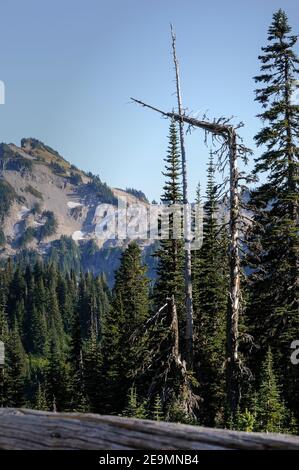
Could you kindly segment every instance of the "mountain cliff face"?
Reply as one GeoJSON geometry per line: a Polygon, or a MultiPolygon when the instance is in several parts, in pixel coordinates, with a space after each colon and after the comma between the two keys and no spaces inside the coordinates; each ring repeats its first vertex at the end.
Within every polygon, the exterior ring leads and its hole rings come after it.
{"type": "MultiPolygon", "coordinates": [[[[30,138],[21,140],[21,146],[2,143],[0,147],[0,254],[2,258],[10,256],[43,256],[58,260],[62,265],[69,261],[67,268],[89,269],[97,273],[104,272],[112,283],[113,270],[117,268],[120,253],[127,242],[120,240],[97,240],[94,235],[96,224],[100,222],[104,214],[97,215],[96,207],[101,203],[117,206],[117,199],[126,197],[129,202],[147,204],[143,193],[110,188],[97,177],[76,168],[50,147],[35,139],[30,138]]],[[[154,248],[147,239],[141,242],[144,248],[144,254],[152,267],[153,261],[150,255],[154,248]]]]}

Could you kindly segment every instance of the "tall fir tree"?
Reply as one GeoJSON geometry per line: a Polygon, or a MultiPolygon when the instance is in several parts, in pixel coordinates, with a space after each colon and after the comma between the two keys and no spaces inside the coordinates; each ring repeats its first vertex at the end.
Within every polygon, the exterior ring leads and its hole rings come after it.
{"type": "Polygon", "coordinates": [[[89,338],[85,343],[83,359],[84,357],[84,377],[89,406],[91,412],[101,413],[102,409],[104,391],[102,377],[102,354],[100,342],[98,340],[98,333],[94,324],[89,338]]]}
{"type": "Polygon", "coordinates": [[[256,404],[255,430],[262,432],[284,432],[286,429],[287,411],[281,397],[281,393],[273,367],[273,356],[269,347],[261,369],[261,377],[257,395],[256,404]]]}
{"type": "Polygon", "coordinates": [[[45,389],[39,381],[38,384],[34,402],[34,408],[38,410],[47,411],[48,411],[48,406],[46,396],[45,389]]]}
{"type": "MultiPolygon", "coordinates": [[[[197,322],[198,318],[198,313],[200,308],[199,293],[199,288],[200,284],[199,279],[201,271],[201,258],[199,255],[199,248],[192,251],[192,272],[193,294],[194,316],[194,328],[195,340],[197,337],[198,326],[197,322]]],[[[195,202],[193,213],[193,229],[197,240],[203,242],[203,203],[201,191],[201,185],[199,181],[196,189],[195,202]]]]}
{"type": "Polygon", "coordinates": [[[46,391],[48,407],[52,411],[61,411],[69,409],[69,394],[70,390],[69,386],[70,382],[69,374],[69,370],[67,366],[66,357],[61,345],[55,323],[54,318],[52,320],[49,336],[50,338],[49,342],[48,365],[46,369],[46,391]]]}
{"type": "MultiPolygon", "coordinates": [[[[154,306],[156,310],[166,303],[166,299],[174,295],[177,308],[180,326],[181,338],[183,344],[184,329],[185,323],[184,316],[184,301],[185,297],[184,288],[184,245],[182,239],[175,239],[175,234],[174,219],[172,214],[169,215],[169,232],[166,239],[161,240],[159,248],[154,256],[158,258],[157,271],[157,279],[153,290],[154,306]]],[[[169,132],[169,142],[167,154],[165,160],[165,170],[163,174],[165,178],[164,191],[161,197],[161,202],[171,209],[171,207],[182,203],[181,174],[181,163],[176,122],[171,120],[169,132]]]]}
{"type": "Polygon", "coordinates": [[[158,322],[154,321],[148,330],[145,340],[149,353],[143,368],[147,371],[143,378],[144,382],[148,384],[148,391],[149,405],[153,406],[158,394],[161,398],[161,406],[166,416],[170,416],[170,411],[178,401],[188,414],[193,412],[192,407],[198,401],[193,392],[193,387],[196,382],[191,372],[187,377],[185,366],[181,358],[186,356],[186,317],[184,267],[184,243],[181,180],[181,161],[178,146],[177,126],[174,120],[170,122],[168,151],[165,160],[165,169],[163,173],[165,180],[161,200],[165,207],[168,218],[167,222],[167,233],[163,233],[163,224],[161,224],[161,233],[165,238],[161,240],[159,248],[154,255],[157,259],[157,278],[153,291],[153,297],[154,317],[162,312],[158,322]]]}
{"type": "Polygon", "coordinates": [[[73,319],[69,352],[70,384],[71,393],[70,408],[74,411],[84,412],[89,411],[89,404],[87,396],[84,365],[83,358],[83,342],[81,326],[80,315],[77,309],[73,314],[73,319]]]}
{"type": "Polygon", "coordinates": [[[4,371],[4,385],[5,405],[9,407],[22,407],[25,403],[25,386],[27,374],[27,365],[25,352],[21,341],[17,321],[15,318],[13,328],[10,330],[8,340],[6,346],[6,365],[4,371]]]}
{"type": "Polygon", "coordinates": [[[62,315],[64,327],[65,332],[69,335],[71,332],[73,320],[73,316],[75,307],[76,291],[76,279],[73,275],[68,273],[64,275],[59,271],[57,287],[57,292],[59,305],[59,309],[62,315]]]}
{"type": "Polygon", "coordinates": [[[254,212],[253,223],[250,227],[247,239],[249,253],[247,257],[247,261],[250,272],[248,277],[250,289],[248,319],[255,342],[259,346],[252,359],[251,367],[253,372],[257,372],[269,345],[272,351],[283,388],[283,394],[290,407],[298,413],[299,407],[299,377],[289,358],[290,343],[295,339],[299,328],[298,228],[298,163],[299,107],[292,99],[299,62],[294,50],[297,39],[292,33],[285,11],[279,10],[274,14],[268,35],[268,45],[262,48],[263,54],[259,58],[261,62],[261,74],[254,80],[263,86],[256,90],[256,100],[263,106],[263,112],[259,115],[264,125],[255,138],[257,146],[267,148],[256,160],[254,175],[266,173],[267,181],[251,193],[251,208],[254,212]]]}
{"type": "Polygon", "coordinates": [[[133,382],[134,376],[141,360],[142,355],[145,354],[142,341],[136,342],[132,341],[133,335],[146,321],[149,315],[149,282],[146,276],[146,269],[142,262],[140,249],[136,242],[131,242],[122,254],[120,266],[115,277],[115,285],[113,290],[112,309],[107,314],[104,327],[103,336],[103,355],[105,384],[110,405],[114,406],[115,410],[120,412],[124,409],[126,397],[129,389],[133,382]]]}
{"type": "Polygon", "coordinates": [[[3,306],[0,306],[0,341],[1,341],[5,344],[7,343],[9,336],[9,331],[8,327],[7,316],[3,306]]]}
{"type": "Polygon", "coordinates": [[[225,325],[228,303],[228,281],[227,234],[219,219],[216,183],[215,178],[215,167],[212,153],[210,153],[207,176],[206,201],[204,205],[203,228],[203,243],[201,248],[196,254],[198,267],[196,291],[198,296],[198,305],[195,322],[196,328],[195,356],[198,364],[197,373],[200,386],[200,395],[203,399],[201,420],[211,426],[223,418],[223,407],[225,395],[225,378],[224,374],[225,350],[225,325]]]}
{"type": "Polygon", "coordinates": [[[137,390],[135,386],[132,386],[129,390],[127,397],[127,405],[123,412],[123,416],[128,417],[142,419],[146,419],[147,416],[145,404],[144,402],[139,402],[137,390]]]}

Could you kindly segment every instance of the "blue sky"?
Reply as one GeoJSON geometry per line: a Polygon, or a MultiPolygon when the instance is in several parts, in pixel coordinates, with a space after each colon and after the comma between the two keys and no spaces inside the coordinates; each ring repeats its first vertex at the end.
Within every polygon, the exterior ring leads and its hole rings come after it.
{"type": "MultiPolygon", "coordinates": [[[[206,111],[209,117],[235,116],[235,122],[244,121],[245,127],[241,132],[247,145],[253,147],[253,136],[261,124],[255,116],[260,108],[254,101],[254,83],[252,79],[259,67],[257,57],[266,41],[268,27],[274,11],[281,7],[285,9],[295,33],[299,33],[299,4],[297,0],[216,0],[209,2],[201,0],[77,0],[1,0],[0,55],[0,78],[6,84],[6,104],[0,106],[1,141],[19,143],[22,137],[36,137],[56,149],[66,158],[79,167],[96,173],[111,186],[141,188],[149,197],[158,199],[163,182],[161,173],[167,144],[168,123],[155,114],[129,103],[129,97],[133,96],[170,111],[175,104],[173,74],[170,45],[169,23],[173,22],[177,35],[177,46],[181,69],[184,106],[199,116],[206,111]]],[[[204,185],[208,149],[203,145],[203,133],[197,131],[186,138],[191,200],[198,180],[204,185]]]]}

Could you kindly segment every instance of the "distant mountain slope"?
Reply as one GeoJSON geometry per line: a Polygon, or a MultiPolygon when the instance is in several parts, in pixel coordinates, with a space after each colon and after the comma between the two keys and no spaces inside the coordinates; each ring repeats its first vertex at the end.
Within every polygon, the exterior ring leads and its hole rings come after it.
{"type": "MultiPolygon", "coordinates": [[[[23,138],[20,145],[0,143],[0,241],[2,257],[16,256],[25,250],[34,251],[41,255],[48,255],[62,237],[68,237],[76,244],[80,246],[92,243],[95,250],[104,250],[109,251],[110,261],[106,259],[104,264],[102,257],[95,253],[94,262],[98,266],[90,266],[90,268],[98,272],[109,270],[109,264],[114,267],[117,263],[111,258],[119,255],[125,243],[117,240],[106,241],[94,240],[95,223],[100,221],[95,216],[97,206],[101,203],[116,205],[118,197],[125,197],[131,202],[147,203],[143,193],[136,191],[137,197],[131,189],[127,192],[123,190],[110,188],[96,176],[78,169],[66,160],[57,152],[37,139],[29,138],[23,138]],[[114,254],[111,247],[118,247],[114,254]]],[[[144,241],[145,248],[150,246],[149,241],[144,241]]],[[[84,268],[89,269],[89,265],[84,268]]]]}

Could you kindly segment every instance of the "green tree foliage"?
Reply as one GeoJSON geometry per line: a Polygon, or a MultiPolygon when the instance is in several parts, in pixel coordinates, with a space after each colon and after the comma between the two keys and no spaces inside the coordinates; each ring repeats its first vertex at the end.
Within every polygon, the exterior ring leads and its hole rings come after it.
{"type": "Polygon", "coordinates": [[[39,381],[35,397],[35,401],[34,405],[35,409],[44,411],[48,411],[48,407],[45,390],[39,381]]]}
{"type": "Polygon", "coordinates": [[[286,14],[280,9],[274,14],[268,35],[268,45],[262,48],[263,53],[259,58],[261,62],[261,74],[254,79],[262,86],[256,90],[256,100],[262,105],[263,111],[260,116],[264,125],[255,138],[258,146],[265,147],[265,151],[257,158],[254,172],[257,176],[264,173],[268,176],[266,182],[253,191],[250,204],[254,214],[253,223],[249,231],[247,264],[250,269],[249,280],[250,292],[248,315],[248,320],[254,340],[259,346],[252,358],[251,367],[254,372],[258,371],[263,357],[270,345],[283,389],[284,396],[291,408],[299,411],[299,381],[298,374],[290,361],[288,352],[292,341],[297,337],[299,327],[298,280],[298,157],[299,106],[292,101],[292,93],[294,89],[294,81],[298,73],[298,59],[294,50],[297,39],[291,32],[286,14]]]}
{"type": "Polygon", "coordinates": [[[111,189],[106,183],[102,182],[99,176],[92,175],[91,172],[87,175],[91,177],[91,181],[87,185],[94,195],[98,198],[99,202],[109,204],[117,205],[117,199],[114,195],[112,190],[111,189]]]}
{"type": "Polygon", "coordinates": [[[143,202],[147,203],[149,202],[145,194],[140,190],[139,190],[132,188],[128,188],[127,186],[126,191],[127,193],[131,194],[136,197],[136,198],[141,200],[143,202]]]}
{"type": "Polygon", "coordinates": [[[47,219],[46,220],[44,224],[39,228],[38,237],[39,235],[39,240],[43,240],[43,239],[55,234],[57,230],[58,224],[58,223],[53,212],[51,211],[44,211],[42,214],[43,218],[47,219]]]}
{"type": "Polygon", "coordinates": [[[50,343],[48,357],[48,365],[45,372],[46,380],[46,386],[47,402],[50,410],[55,411],[61,411],[67,409],[69,402],[69,372],[66,363],[66,358],[61,346],[54,322],[53,320],[50,332],[50,343]]]}
{"type": "Polygon", "coordinates": [[[37,232],[35,228],[33,227],[27,227],[26,229],[19,238],[18,243],[19,243],[19,247],[25,247],[34,240],[37,234],[37,232]]]}
{"type": "Polygon", "coordinates": [[[91,412],[98,412],[101,410],[104,394],[102,379],[102,355],[101,346],[98,340],[98,333],[96,325],[92,325],[90,337],[85,343],[83,355],[84,361],[84,382],[86,389],[86,394],[88,399],[89,407],[91,412]]]}
{"type": "Polygon", "coordinates": [[[164,419],[163,406],[162,401],[159,395],[158,394],[155,398],[154,403],[152,415],[152,418],[156,421],[163,421],[164,419]]]}
{"type": "Polygon", "coordinates": [[[112,307],[105,319],[103,334],[103,358],[105,371],[104,371],[109,401],[121,412],[125,406],[125,398],[131,385],[138,366],[138,361],[142,362],[142,358],[145,353],[143,346],[143,341],[133,341],[133,334],[142,326],[143,326],[149,315],[149,284],[146,274],[146,268],[142,265],[141,252],[136,242],[131,242],[121,257],[121,263],[119,269],[116,273],[116,279],[113,291],[112,303],[112,307]]]}
{"type": "Polygon", "coordinates": [[[181,359],[184,352],[185,310],[184,255],[184,246],[182,228],[182,216],[180,204],[182,200],[180,176],[181,172],[181,167],[176,123],[172,121],[170,125],[168,150],[165,160],[165,182],[161,199],[165,206],[169,211],[167,233],[163,233],[163,221],[161,221],[160,232],[163,236],[158,249],[155,253],[157,260],[157,278],[153,291],[153,317],[157,320],[151,320],[146,332],[143,336],[148,353],[140,369],[147,372],[143,374],[143,383],[147,385],[147,392],[150,409],[154,406],[154,401],[158,395],[161,400],[161,407],[165,416],[175,416],[170,411],[180,403],[185,412],[179,416],[185,421],[186,417],[191,410],[190,403],[197,400],[193,392],[193,386],[196,382],[192,375],[188,376],[181,359]],[[177,211],[175,217],[172,211],[177,211]]]}
{"type": "Polygon", "coordinates": [[[2,223],[4,219],[4,218],[8,213],[13,202],[13,201],[17,199],[17,196],[12,186],[7,182],[1,179],[0,180],[0,222],[2,223]]]}
{"type": "Polygon", "coordinates": [[[43,200],[43,196],[42,193],[35,188],[31,185],[27,185],[25,188],[25,190],[26,192],[31,194],[32,195],[36,198],[42,200],[43,200]]]}
{"type": "Polygon", "coordinates": [[[4,344],[6,344],[8,340],[9,336],[9,332],[8,328],[7,317],[5,312],[1,306],[0,308],[0,341],[4,342],[4,344]]]}
{"type": "Polygon", "coordinates": [[[3,230],[0,230],[0,247],[4,245],[5,245],[6,242],[6,238],[4,233],[3,230]]]}
{"type": "Polygon", "coordinates": [[[69,354],[70,372],[71,378],[70,382],[71,396],[71,409],[77,411],[89,411],[89,405],[87,397],[85,375],[83,357],[83,342],[81,330],[81,324],[78,312],[74,311],[74,319],[71,333],[70,350],[69,354]]]}
{"type": "MultiPolygon", "coordinates": [[[[157,270],[157,279],[155,283],[153,294],[154,306],[156,310],[165,304],[166,299],[174,295],[178,313],[179,321],[181,326],[180,330],[183,337],[184,325],[184,300],[185,296],[184,289],[184,258],[183,243],[182,239],[175,239],[173,216],[171,213],[169,219],[169,234],[166,234],[166,239],[160,241],[160,245],[154,256],[158,259],[157,270]]],[[[176,124],[173,120],[170,125],[169,134],[169,142],[167,154],[165,160],[165,170],[163,174],[165,178],[164,191],[161,197],[162,203],[169,207],[170,211],[176,204],[182,203],[182,194],[180,177],[181,173],[181,165],[179,148],[178,133],[176,124]]],[[[182,231],[179,229],[178,234],[182,236],[182,231]]]]}
{"type": "Polygon", "coordinates": [[[82,267],[81,262],[81,253],[80,248],[71,237],[63,236],[59,240],[55,240],[52,244],[48,256],[48,261],[54,263],[58,265],[59,271],[68,272],[73,271],[77,274],[79,273],[82,267]]]}
{"type": "Polygon", "coordinates": [[[18,326],[16,320],[15,320],[14,324],[9,333],[8,340],[6,344],[6,363],[4,371],[4,391],[5,401],[4,399],[5,406],[14,407],[22,407],[24,404],[24,391],[27,372],[26,356],[20,337],[18,326]]]}
{"type": "Polygon", "coordinates": [[[250,411],[246,408],[245,408],[244,412],[237,411],[235,419],[236,423],[235,427],[233,428],[240,431],[251,432],[255,430],[256,418],[255,414],[250,411]]]}
{"type": "MultiPolygon", "coordinates": [[[[44,224],[37,228],[31,227],[27,227],[23,234],[19,238],[18,242],[20,247],[25,247],[29,243],[36,239],[40,242],[44,239],[53,235],[57,232],[58,223],[53,212],[51,211],[43,211],[41,214],[44,220],[44,224]]],[[[39,210],[36,205],[34,210],[39,210]]]]}
{"type": "Polygon", "coordinates": [[[38,261],[32,266],[13,265],[9,260],[0,272],[0,339],[5,343],[6,351],[4,394],[3,402],[12,406],[20,406],[30,402],[35,409],[39,402],[44,409],[94,411],[101,411],[101,397],[104,392],[100,385],[102,376],[102,323],[107,311],[110,307],[110,293],[103,277],[95,277],[89,274],[80,276],[86,281],[84,295],[87,308],[84,316],[80,310],[82,306],[80,299],[80,284],[74,272],[66,273],[59,272],[55,264],[44,264],[38,261]]]}
{"type": "Polygon", "coordinates": [[[273,357],[270,349],[269,348],[267,354],[262,366],[260,384],[258,389],[256,407],[256,422],[255,429],[259,431],[268,432],[283,432],[285,429],[287,414],[284,404],[281,397],[281,393],[273,367],[273,357]]]}
{"type": "Polygon", "coordinates": [[[204,206],[203,227],[203,243],[201,249],[194,253],[195,270],[193,276],[196,303],[195,316],[195,329],[197,339],[195,343],[195,354],[196,360],[200,365],[197,372],[200,385],[200,395],[203,400],[202,407],[202,420],[209,425],[213,425],[222,418],[225,395],[225,382],[224,371],[226,334],[225,329],[228,301],[228,240],[225,226],[219,220],[216,183],[215,178],[215,166],[211,152],[207,173],[206,202],[204,206]]]}
{"type": "Polygon", "coordinates": [[[131,386],[129,390],[127,397],[127,405],[123,412],[123,416],[141,419],[146,419],[147,415],[145,404],[144,402],[139,403],[138,397],[137,390],[135,386],[131,386]]]}
{"type": "Polygon", "coordinates": [[[80,173],[75,172],[71,172],[71,174],[69,178],[70,179],[70,183],[76,186],[81,184],[82,182],[82,175],[81,177],[80,173]]]}

